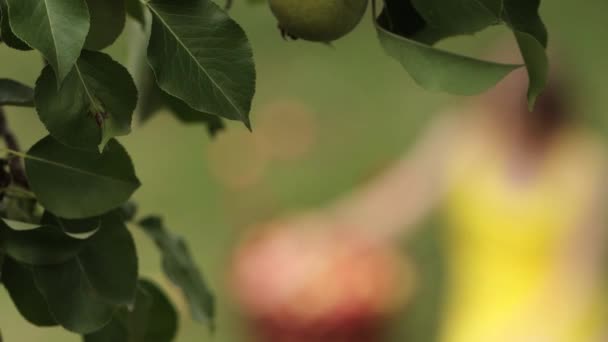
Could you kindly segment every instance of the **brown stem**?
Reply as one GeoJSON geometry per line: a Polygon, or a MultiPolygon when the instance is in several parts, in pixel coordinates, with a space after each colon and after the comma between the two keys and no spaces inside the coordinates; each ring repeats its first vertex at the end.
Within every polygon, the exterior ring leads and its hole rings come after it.
{"type": "MultiPolygon", "coordinates": [[[[12,180],[18,185],[29,190],[29,186],[23,165],[20,158],[15,156],[9,156],[9,169],[12,180]]],[[[8,149],[15,151],[20,151],[19,145],[15,135],[9,128],[4,109],[0,106],[0,136],[4,141],[8,149]]]]}

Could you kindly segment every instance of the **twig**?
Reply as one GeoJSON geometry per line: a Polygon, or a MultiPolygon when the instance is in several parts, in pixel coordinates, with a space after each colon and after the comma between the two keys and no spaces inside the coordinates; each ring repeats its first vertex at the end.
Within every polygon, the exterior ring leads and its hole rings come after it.
{"type": "MultiPolygon", "coordinates": [[[[8,158],[9,167],[9,171],[13,181],[22,188],[29,189],[29,185],[27,179],[23,165],[20,158],[13,155],[8,158]]],[[[6,145],[9,150],[20,151],[19,145],[15,135],[13,133],[8,126],[8,124],[4,110],[1,106],[0,109],[0,136],[4,141],[6,145]]]]}

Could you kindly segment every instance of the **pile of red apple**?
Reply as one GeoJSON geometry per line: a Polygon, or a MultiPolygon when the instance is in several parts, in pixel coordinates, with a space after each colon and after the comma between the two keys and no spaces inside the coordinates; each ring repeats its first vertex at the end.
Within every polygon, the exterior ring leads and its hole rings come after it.
{"type": "Polygon", "coordinates": [[[412,269],[401,254],[393,248],[386,245],[373,244],[345,232],[328,232],[323,230],[282,227],[274,227],[258,231],[243,241],[239,246],[234,258],[232,282],[237,300],[254,331],[256,341],[265,342],[380,342],[384,326],[388,318],[404,304],[405,299],[412,289],[412,269]]]}

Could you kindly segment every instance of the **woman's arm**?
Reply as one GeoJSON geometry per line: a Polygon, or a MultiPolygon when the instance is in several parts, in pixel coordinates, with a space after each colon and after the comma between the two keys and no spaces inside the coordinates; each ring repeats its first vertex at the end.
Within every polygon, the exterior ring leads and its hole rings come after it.
{"type": "Polygon", "coordinates": [[[423,218],[436,203],[443,191],[445,184],[443,172],[458,131],[456,122],[459,118],[452,118],[453,114],[445,114],[437,118],[423,136],[404,157],[393,165],[380,176],[369,183],[364,185],[340,199],[326,210],[333,226],[344,229],[357,231],[372,239],[389,240],[409,231],[423,218]]]}

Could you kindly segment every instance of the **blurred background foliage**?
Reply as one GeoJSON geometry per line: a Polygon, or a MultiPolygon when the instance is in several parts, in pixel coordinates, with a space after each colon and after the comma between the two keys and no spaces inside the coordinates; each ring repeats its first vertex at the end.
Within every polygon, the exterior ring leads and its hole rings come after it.
{"type": "MultiPolygon", "coordinates": [[[[187,238],[196,257],[217,295],[219,312],[215,337],[183,314],[178,342],[209,340],[233,342],[247,340],[241,336],[246,332],[230,298],[226,275],[233,246],[241,233],[253,224],[295,210],[319,206],[376,174],[407,148],[426,121],[439,109],[457,102],[460,98],[425,91],[417,87],[397,63],[385,55],[379,45],[369,18],[352,34],[328,47],[299,41],[285,42],[281,39],[274,20],[266,6],[235,0],[232,14],[248,33],[253,45],[258,72],[258,86],[252,114],[254,133],[250,135],[242,125],[232,123],[212,142],[202,126],[187,127],[163,112],[122,140],[130,151],[143,186],[134,196],[142,213],[165,212],[167,225],[187,238]]],[[[544,0],[541,11],[551,34],[551,43],[577,83],[578,115],[590,126],[604,133],[608,133],[608,62],[608,28],[605,17],[608,12],[608,2],[601,0],[544,0]]],[[[49,342],[78,341],[78,337],[57,329],[34,329],[20,317],[3,291],[0,295],[0,321],[6,341],[49,342]]],[[[395,341],[404,340],[403,333],[414,333],[413,341],[429,341],[427,333],[432,332],[436,289],[426,288],[414,305],[422,310],[412,321],[398,316],[395,322],[395,341]]],[[[0,45],[0,75],[33,85],[42,67],[40,56],[33,52],[21,53],[0,45]]],[[[23,148],[27,148],[45,134],[33,110],[8,108],[10,124],[20,138],[23,148]]],[[[454,38],[440,44],[444,47],[477,55],[502,38],[506,31],[493,29],[472,37],[454,38]]],[[[159,257],[150,242],[133,229],[137,237],[143,274],[159,280],[170,289],[158,270],[159,257]]],[[[428,283],[436,283],[438,260],[433,253],[433,244],[426,236],[426,243],[414,243],[412,253],[419,255],[428,283]]],[[[117,60],[126,61],[127,39],[123,37],[110,51],[117,60]]]]}

